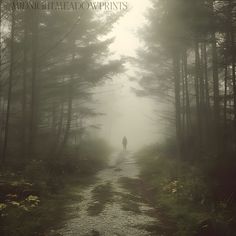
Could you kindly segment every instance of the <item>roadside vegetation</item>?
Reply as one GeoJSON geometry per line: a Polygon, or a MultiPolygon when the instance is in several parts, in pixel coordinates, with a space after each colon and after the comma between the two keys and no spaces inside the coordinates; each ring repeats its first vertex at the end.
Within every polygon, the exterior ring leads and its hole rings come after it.
{"type": "Polygon", "coordinates": [[[65,207],[68,202],[81,201],[79,193],[84,187],[94,182],[94,174],[106,165],[107,158],[110,153],[111,149],[103,140],[89,140],[84,142],[80,145],[75,147],[71,146],[65,155],[51,158],[51,159],[32,160],[26,164],[25,162],[19,163],[15,160],[11,160],[16,165],[10,164],[6,170],[0,172],[1,176],[0,187],[0,236],[24,236],[43,235],[43,233],[48,232],[58,225],[60,226],[65,218],[65,207]]]}
{"type": "Polygon", "coordinates": [[[207,157],[193,163],[187,160],[181,160],[175,157],[176,150],[174,145],[169,143],[162,145],[151,146],[144,149],[137,154],[138,162],[141,168],[141,178],[144,182],[148,191],[149,196],[157,209],[161,218],[168,219],[168,225],[163,226],[159,225],[159,230],[164,227],[167,227],[168,235],[188,236],[191,235],[202,236],[235,235],[235,227],[236,223],[234,218],[236,211],[235,199],[231,198],[234,191],[234,184],[232,178],[233,171],[235,167],[235,161],[224,159],[224,162],[217,160],[211,163],[207,157]]]}
{"type": "Polygon", "coordinates": [[[56,223],[60,224],[64,216],[64,207],[67,201],[71,199],[70,189],[76,187],[82,189],[96,172],[105,165],[110,149],[106,143],[95,138],[101,126],[94,118],[104,115],[97,107],[93,97],[93,90],[112,76],[124,71],[122,60],[111,60],[109,48],[113,41],[108,35],[116,21],[120,18],[120,14],[111,14],[98,17],[95,11],[83,11],[79,14],[75,11],[60,11],[60,15],[55,10],[40,11],[26,8],[20,10],[13,7],[14,1],[0,1],[0,125],[0,236],[30,236],[37,235],[56,223]]]}

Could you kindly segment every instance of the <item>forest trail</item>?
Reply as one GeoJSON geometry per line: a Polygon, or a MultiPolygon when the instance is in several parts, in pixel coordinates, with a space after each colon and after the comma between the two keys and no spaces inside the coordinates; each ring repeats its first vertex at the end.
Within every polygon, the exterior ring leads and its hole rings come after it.
{"type": "Polygon", "coordinates": [[[134,183],[140,179],[138,179],[139,169],[133,158],[131,153],[126,152],[114,153],[110,158],[110,162],[109,167],[101,171],[97,175],[97,182],[87,188],[81,193],[81,201],[67,206],[66,214],[68,215],[68,220],[62,228],[58,230],[56,235],[69,236],[137,236],[160,235],[152,232],[148,232],[148,228],[152,228],[158,221],[153,213],[155,210],[143,199],[132,190],[132,182],[134,183]]]}

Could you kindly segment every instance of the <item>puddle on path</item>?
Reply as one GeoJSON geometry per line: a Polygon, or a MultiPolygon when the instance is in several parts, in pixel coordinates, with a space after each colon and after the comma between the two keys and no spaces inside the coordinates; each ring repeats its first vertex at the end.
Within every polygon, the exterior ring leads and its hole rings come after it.
{"type": "Polygon", "coordinates": [[[82,201],[68,206],[67,210],[68,220],[62,229],[58,230],[56,235],[71,236],[147,236],[154,235],[147,231],[146,232],[144,225],[154,225],[157,223],[157,219],[147,215],[153,209],[142,201],[139,196],[134,196],[129,190],[123,188],[120,179],[123,178],[138,178],[139,169],[132,157],[131,153],[115,153],[111,156],[109,168],[100,171],[97,176],[98,179],[96,183],[90,186],[82,192],[82,201]]]}

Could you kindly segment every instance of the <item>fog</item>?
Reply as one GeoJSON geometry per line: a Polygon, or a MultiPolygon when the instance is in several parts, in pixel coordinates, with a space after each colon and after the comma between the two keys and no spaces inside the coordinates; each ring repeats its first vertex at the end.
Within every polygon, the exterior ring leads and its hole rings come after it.
{"type": "Polygon", "coordinates": [[[124,135],[126,135],[128,139],[128,148],[133,150],[155,141],[155,140],[160,139],[160,135],[156,129],[153,129],[153,123],[147,117],[153,113],[154,105],[151,99],[137,97],[136,95],[132,90],[133,86],[137,86],[136,82],[132,82],[126,76],[123,76],[107,82],[104,86],[100,87],[95,95],[97,106],[96,108],[101,112],[105,113],[105,115],[98,118],[96,118],[96,122],[103,125],[99,131],[99,135],[109,141],[113,146],[117,148],[121,148],[121,141],[124,135]]]}
{"type": "MultiPolygon", "coordinates": [[[[99,135],[108,141],[113,146],[117,148],[121,148],[121,139],[126,135],[128,139],[128,150],[135,150],[154,142],[159,141],[163,138],[161,131],[162,125],[158,126],[154,124],[152,119],[156,119],[152,112],[161,108],[161,104],[154,102],[151,98],[143,97],[137,97],[132,88],[140,89],[138,82],[142,75],[140,70],[135,65],[128,62],[125,63],[126,70],[125,72],[105,82],[102,86],[98,86],[93,92],[95,93],[94,98],[96,101],[96,109],[100,112],[104,113],[105,115],[96,119],[96,123],[101,124],[99,135]]],[[[146,24],[145,13],[150,5],[149,1],[143,1],[139,3],[133,0],[129,0],[129,11],[118,21],[109,37],[115,37],[115,42],[109,47],[112,53],[112,57],[118,58],[125,57],[137,58],[136,51],[143,45],[138,36],[138,29],[146,24]]]]}
{"type": "Polygon", "coordinates": [[[44,0],[14,0],[0,2],[0,213],[0,236],[28,236],[37,235],[78,236],[113,235],[146,236],[156,235],[233,236],[236,231],[236,91],[236,18],[234,1],[194,0],[126,0],[122,1],[92,0],[44,0]]]}

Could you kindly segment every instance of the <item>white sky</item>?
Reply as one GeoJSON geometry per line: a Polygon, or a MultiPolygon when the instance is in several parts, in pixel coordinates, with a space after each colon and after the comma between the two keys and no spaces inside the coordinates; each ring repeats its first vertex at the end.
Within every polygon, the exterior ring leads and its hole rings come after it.
{"type": "MultiPolygon", "coordinates": [[[[126,135],[128,140],[128,150],[135,150],[161,139],[161,135],[156,128],[157,124],[153,124],[147,117],[152,117],[155,119],[153,112],[157,105],[150,99],[137,97],[131,88],[139,88],[138,82],[129,80],[131,76],[141,77],[142,75],[135,73],[136,68],[127,63],[127,70],[125,74],[121,74],[115,77],[113,80],[107,81],[105,85],[94,90],[99,94],[93,96],[97,102],[96,107],[98,111],[106,113],[105,117],[96,118],[96,122],[102,124],[102,128],[99,132],[101,136],[110,141],[111,144],[116,147],[121,148],[121,141],[124,135],[126,135]]],[[[136,56],[136,50],[142,45],[137,34],[138,29],[146,24],[144,15],[150,4],[148,0],[137,1],[133,0],[128,0],[131,9],[116,25],[110,36],[115,36],[115,42],[111,45],[110,50],[115,53],[116,56],[136,56]]]]}
{"type": "Polygon", "coordinates": [[[116,37],[115,43],[111,46],[111,50],[117,53],[118,54],[128,56],[136,56],[135,52],[137,48],[142,45],[141,44],[139,38],[138,39],[137,32],[138,28],[143,26],[144,25],[146,21],[144,15],[149,6],[151,6],[149,0],[127,0],[129,6],[129,10],[126,14],[119,22],[114,29],[112,33],[112,35],[116,37]]]}

